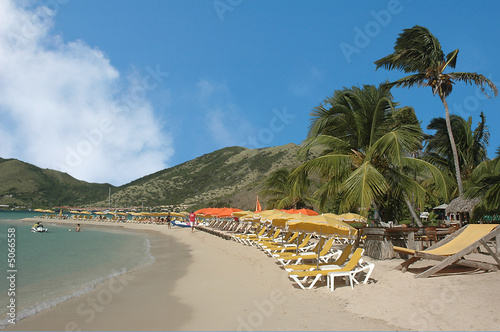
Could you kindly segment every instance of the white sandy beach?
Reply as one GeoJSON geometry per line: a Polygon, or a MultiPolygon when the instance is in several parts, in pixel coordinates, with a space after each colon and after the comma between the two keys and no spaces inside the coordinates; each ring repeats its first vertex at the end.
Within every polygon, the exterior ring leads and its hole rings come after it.
{"type": "MultiPolygon", "coordinates": [[[[162,251],[162,240],[153,245],[152,252],[156,259],[153,264],[104,283],[91,292],[9,326],[8,330],[244,330],[498,330],[499,320],[497,312],[500,301],[500,273],[464,273],[414,280],[413,271],[405,273],[391,269],[402,260],[374,261],[375,269],[368,284],[356,285],[353,289],[341,284],[332,292],[324,286],[309,290],[301,290],[288,279],[287,274],[270,258],[257,249],[219,238],[203,232],[177,228],[169,229],[165,226],[125,223],[85,222],[84,227],[98,227],[106,225],[143,231],[152,230],[159,232],[164,240],[184,244],[183,249],[172,252],[162,251]],[[187,262],[173,269],[169,264],[173,258],[187,262]]],[[[429,265],[429,261],[422,261],[416,268],[429,265]]],[[[46,225],[59,221],[43,220],[46,225]]],[[[77,223],[65,219],[63,223],[77,223]]]]}

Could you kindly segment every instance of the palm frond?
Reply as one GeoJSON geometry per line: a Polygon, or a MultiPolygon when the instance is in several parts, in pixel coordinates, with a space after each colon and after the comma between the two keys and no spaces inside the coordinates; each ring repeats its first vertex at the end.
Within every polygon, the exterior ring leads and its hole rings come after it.
{"type": "Polygon", "coordinates": [[[446,55],[446,65],[452,68],[455,68],[458,54],[459,50],[457,49],[453,51],[446,55]]]}
{"type": "Polygon", "coordinates": [[[483,85],[487,85],[493,93],[495,97],[498,96],[498,90],[495,84],[490,80],[481,74],[474,73],[454,72],[448,74],[451,78],[457,81],[461,81],[467,84],[474,84],[480,87],[481,91],[487,96],[490,97],[486,91],[483,85]]]}
{"type": "Polygon", "coordinates": [[[376,198],[380,197],[388,191],[389,187],[383,175],[374,167],[369,162],[365,162],[359,167],[351,173],[351,174],[342,185],[341,189],[344,195],[344,200],[343,204],[356,203],[363,208],[369,207],[376,198]]]}
{"type": "Polygon", "coordinates": [[[384,84],[390,88],[395,87],[405,87],[409,88],[415,85],[419,87],[427,86],[426,79],[426,74],[424,73],[417,73],[419,74],[415,74],[404,77],[393,82],[387,83],[384,84]]]}
{"type": "Polygon", "coordinates": [[[409,29],[404,29],[395,42],[394,53],[375,61],[376,69],[382,67],[389,70],[396,69],[406,72],[423,73],[430,67],[437,68],[443,62],[445,58],[438,39],[430,33],[429,29],[417,25],[409,29]]]}
{"type": "Polygon", "coordinates": [[[414,151],[420,146],[423,134],[419,126],[411,125],[403,125],[388,133],[375,142],[367,153],[366,158],[371,159],[376,155],[386,155],[394,165],[401,165],[404,157],[414,151]]]}
{"type": "Polygon", "coordinates": [[[446,201],[449,201],[450,193],[450,180],[439,168],[432,164],[422,159],[405,157],[403,160],[403,164],[407,167],[417,170],[418,174],[424,175],[426,171],[430,177],[432,177],[434,184],[446,201]]]}
{"type": "Polygon", "coordinates": [[[309,151],[311,149],[315,147],[320,146],[324,147],[324,148],[327,153],[336,152],[343,152],[347,151],[352,148],[345,141],[340,138],[327,135],[319,135],[319,136],[306,139],[303,144],[299,150],[299,157],[305,157],[309,151]]]}

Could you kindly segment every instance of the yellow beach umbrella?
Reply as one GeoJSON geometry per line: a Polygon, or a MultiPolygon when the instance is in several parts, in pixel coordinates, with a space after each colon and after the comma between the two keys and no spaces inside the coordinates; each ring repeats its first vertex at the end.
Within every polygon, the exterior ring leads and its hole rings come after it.
{"type": "Polygon", "coordinates": [[[353,227],[346,223],[336,218],[330,216],[324,215],[318,215],[316,216],[308,216],[303,219],[303,220],[323,223],[336,227],[337,231],[336,234],[346,236],[355,235],[358,231],[353,227]]]}
{"type": "Polygon", "coordinates": [[[247,211],[239,211],[233,212],[233,216],[236,217],[240,218],[249,217],[253,217],[254,213],[254,212],[246,210],[247,211]]]}
{"type": "Polygon", "coordinates": [[[260,215],[261,220],[270,222],[274,219],[278,219],[277,218],[290,220],[294,218],[294,215],[290,214],[277,210],[267,210],[255,215],[260,215]]]}
{"type": "Polygon", "coordinates": [[[170,215],[173,217],[180,217],[182,218],[186,216],[185,214],[176,212],[170,212],[170,215]]]}
{"type": "Polygon", "coordinates": [[[352,213],[347,213],[339,215],[339,219],[345,222],[365,222],[367,221],[366,218],[358,214],[352,213]]]}

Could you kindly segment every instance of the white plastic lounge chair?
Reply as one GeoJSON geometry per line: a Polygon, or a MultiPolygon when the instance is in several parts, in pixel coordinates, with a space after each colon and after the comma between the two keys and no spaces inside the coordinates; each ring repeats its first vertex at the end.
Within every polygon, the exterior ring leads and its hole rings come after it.
{"type": "Polygon", "coordinates": [[[345,266],[340,268],[334,269],[324,269],[309,271],[294,271],[289,273],[289,277],[293,280],[303,289],[312,289],[318,280],[320,280],[323,276],[327,276],[331,272],[345,272],[354,270],[361,258],[364,249],[358,248],[351,257],[345,266]],[[307,288],[305,284],[309,278],[314,278],[311,282],[307,288]]]}

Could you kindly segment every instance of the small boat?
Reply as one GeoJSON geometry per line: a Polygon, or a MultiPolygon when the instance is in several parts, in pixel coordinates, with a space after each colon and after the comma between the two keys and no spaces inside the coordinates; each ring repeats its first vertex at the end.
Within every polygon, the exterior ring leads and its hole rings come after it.
{"type": "Polygon", "coordinates": [[[41,233],[49,231],[48,230],[48,229],[42,226],[36,226],[38,227],[33,226],[31,229],[31,232],[37,233],[41,233]]]}
{"type": "Polygon", "coordinates": [[[191,227],[189,222],[188,222],[177,220],[175,220],[175,219],[171,221],[172,225],[182,227],[191,227]]]}

